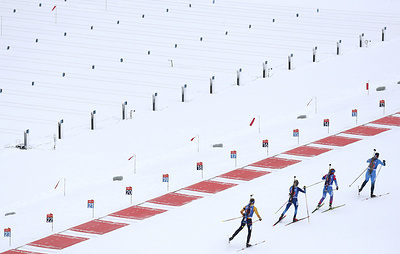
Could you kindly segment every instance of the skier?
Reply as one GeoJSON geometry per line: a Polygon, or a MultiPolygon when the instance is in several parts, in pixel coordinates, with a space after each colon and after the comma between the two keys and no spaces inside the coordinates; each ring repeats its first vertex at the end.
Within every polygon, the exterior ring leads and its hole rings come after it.
{"type": "Polygon", "coordinates": [[[329,193],[330,197],[330,199],[329,208],[332,209],[333,197],[333,187],[332,189],[333,182],[334,182],[336,186],[336,190],[339,190],[337,182],[336,177],[334,174],[336,169],[332,168],[329,171],[329,173],[323,176],[321,180],[325,180],[325,183],[323,191],[323,195],[319,202],[317,206],[317,209],[322,206],[322,203],[326,197],[327,193],[329,193]]]}
{"type": "Polygon", "coordinates": [[[292,204],[294,205],[295,209],[293,220],[293,222],[299,221],[296,218],[298,207],[298,195],[299,191],[305,193],[306,193],[306,186],[302,187],[304,188],[302,190],[299,186],[298,188],[299,181],[296,179],[293,184],[289,189],[289,200],[285,210],[284,210],[279,219],[278,222],[282,220],[285,214],[292,204]]]}
{"type": "Polygon", "coordinates": [[[244,227],[247,223],[248,233],[247,238],[246,247],[250,247],[251,246],[250,241],[252,229],[252,217],[254,213],[256,214],[260,221],[262,221],[262,219],[258,212],[257,208],[254,206],[255,200],[254,198],[250,198],[249,204],[244,207],[240,212],[243,216],[240,227],[239,227],[229,239],[229,242],[233,240],[234,238],[244,227]]]}
{"type": "Polygon", "coordinates": [[[383,162],[377,158],[379,158],[379,153],[375,153],[375,155],[371,158],[367,160],[367,163],[369,163],[368,169],[365,176],[365,180],[362,184],[360,189],[359,190],[359,194],[370,179],[371,179],[371,197],[375,197],[375,195],[373,194],[375,186],[376,174],[376,169],[379,164],[385,166],[386,166],[386,163],[384,159],[383,162]]]}

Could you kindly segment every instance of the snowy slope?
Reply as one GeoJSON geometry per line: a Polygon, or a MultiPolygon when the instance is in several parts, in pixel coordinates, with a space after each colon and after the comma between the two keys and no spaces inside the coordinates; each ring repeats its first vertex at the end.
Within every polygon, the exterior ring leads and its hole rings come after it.
{"type": "MultiPolygon", "coordinates": [[[[12,244],[4,237],[0,246],[1,251],[17,248],[45,253],[121,253],[125,252],[150,253],[232,253],[245,246],[245,229],[229,246],[226,239],[239,225],[239,221],[221,223],[225,219],[237,216],[251,194],[255,194],[257,206],[264,220],[254,225],[252,242],[267,241],[249,252],[314,253],[322,249],[329,253],[373,253],[380,250],[386,253],[396,253],[396,229],[400,224],[397,214],[398,195],[395,166],[399,164],[397,144],[400,139],[399,127],[349,145],[312,158],[302,158],[302,162],[248,182],[234,181],[238,186],[216,194],[194,194],[206,196],[181,207],[149,206],[171,210],[143,221],[113,220],[132,224],[102,236],[90,235],[90,240],[59,251],[32,247],[25,244],[53,234],[51,226],[45,223],[45,214],[54,213],[54,233],[61,232],[92,219],[91,210],[86,207],[87,199],[96,201],[95,219],[130,206],[129,197],[125,196],[125,186],[133,186],[133,205],[168,193],[161,174],[170,174],[169,191],[174,191],[232,170],[236,168],[229,154],[232,149],[238,152],[238,168],[266,158],[266,150],[260,146],[263,139],[269,139],[269,157],[357,126],[350,110],[358,109],[358,126],[400,111],[400,75],[397,64],[400,54],[400,5],[394,1],[337,1],[333,3],[314,1],[287,1],[277,3],[269,1],[157,1],[44,1],[40,2],[22,1],[1,1],[2,33],[0,39],[0,131],[1,213],[16,212],[11,216],[2,216],[0,220],[2,228],[12,228],[12,244]],[[280,214],[273,214],[286,201],[288,189],[295,174],[303,186],[317,182],[326,172],[329,163],[336,168],[340,189],[335,194],[335,204],[347,203],[345,207],[325,214],[316,213],[307,221],[286,227],[282,225],[271,227],[280,214]],[[375,193],[391,193],[376,200],[361,201],[368,193],[369,183],[359,198],[354,187],[362,182],[362,177],[351,189],[347,186],[363,171],[374,147],[388,163],[379,176],[375,193]],[[25,129],[30,129],[30,150],[19,150],[14,146],[22,142],[25,129]],[[128,111],[134,110],[133,119],[121,120],[121,106],[126,100],[128,111]],[[64,137],[57,142],[55,151],[53,137],[62,118],[64,137]],[[262,64],[266,61],[271,69],[269,78],[262,79],[262,64]],[[97,115],[96,130],[90,130],[90,114],[95,109],[97,115]],[[181,86],[188,84],[187,102],[181,103],[181,86]],[[294,70],[287,71],[287,56],[294,53],[294,70]],[[368,46],[358,48],[358,36],[364,32],[368,46]],[[158,93],[158,110],[153,113],[151,95],[158,93]],[[242,86],[236,86],[236,71],[242,67],[242,86]],[[215,75],[215,94],[209,94],[209,79],[215,75]],[[198,161],[204,162],[204,179],[195,167],[198,161]],[[317,63],[312,63],[312,48],[318,46],[317,63]],[[336,42],[342,40],[341,56],[336,56],[336,42]],[[300,129],[299,145],[292,135],[293,129],[300,129]],[[136,174],[133,173],[132,155],[137,155],[136,174]],[[381,43],[381,30],[385,26],[387,41],[381,43]],[[331,119],[329,133],[322,123],[327,118],[331,119]],[[386,102],[385,114],[378,106],[383,98],[386,102]],[[124,176],[123,182],[112,182],[113,176],[124,176]],[[223,143],[224,148],[211,148],[215,143],[223,143]],[[387,88],[382,93],[374,89],[383,85],[387,88]],[[369,93],[364,89],[367,82],[371,85],[369,93]],[[62,194],[66,178],[66,197],[62,194]],[[296,119],[305,113],[308,119],[296,119]],[[255,125],[248,126],[255,117],[255,125]]],[[[309,210],[314,207],[322,194],[321,185],[310,187],[307,194],[309,210]]],[[[305,199],[300,197],[299,216],[306,216],[305,199]]],[[[88,237],[88,234],[67,232],[73,235],[88,237]]],[[[286,222],[294,212],[291,207],[286,222]]],[[[296,155],[282,157],[299,159],[296,155]]]]}

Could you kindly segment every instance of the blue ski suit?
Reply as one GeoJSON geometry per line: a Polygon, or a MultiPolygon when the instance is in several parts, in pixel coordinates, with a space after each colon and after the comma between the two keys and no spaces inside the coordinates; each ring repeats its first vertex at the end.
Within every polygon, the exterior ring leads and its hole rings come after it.
{"type": "Polygon", "coordinates": [[[374,157],[367,160],[367,163],[369,163],[366,174],[365,175],[365,180],[362,184],[361,188],[359,190],[360,193],[364,187],[371,178],[371,195],[373,194],[375,185],[376,175],[376,169],[378,166],[379,165],[385,166],[386,165],[385,161],[382,162],[381,160],[376,157],[374,157]]]}
{"type": "Polygon", "coordinates": [[[289,193],[290,199],[289,197],[288,203],[280,218],[284,218],[283,217],[290,207],[293,204],[295,208],[294,216],[293,218],[295,219],[297,214],[298,206],[298,195],[299,191],[303,193],[306,193],[306,190],[304,190],[296,186],[296,187],[291,186],[289,189],[289,193]]]}
{"type": "Polygon", "coordinates": [[[323,190],[323,195],[318,204],[321,205],[325,198],[328,193],[330,196],[330,206],[332,205],[333,201],[333,190],[332,186],[334,182],[336,186],[336,189],[338,189],[338,185],[337,182],[336,177],[333,172],[329,174],[327,174],[322,177],[322,180],[325,180],[325,184],[323,190]]]}

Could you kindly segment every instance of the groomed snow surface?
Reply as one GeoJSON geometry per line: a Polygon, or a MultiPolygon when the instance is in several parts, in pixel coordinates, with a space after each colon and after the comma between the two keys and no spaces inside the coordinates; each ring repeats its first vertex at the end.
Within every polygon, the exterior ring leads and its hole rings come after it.
{"type": "MultiPolygon", "coordinates": [[[[400,56],[400,3],[388,0],[376,1],[264,1],[256,0],[158,1],[94,0],[18,1],[4,0],[0,3],[1,25],[0,48],[0,224],[3,229],[11,228],[11,239],[4,236],[0,243],[1,253],[235,253],[245,246],[247,231],[246,227],[230,244],[227,238],[240,226],[240,220],[222,221],[240,216],[240,211],[253,193],[262,221],[254,223],[251,243],[266,242],[244,251],[254,253],[398,253],[399,201],[398,175],[400,130],[400,74],[398,63],[400,56]],[[290,208],[285,219],[273,228],[282,211],[277,209],[288,200],[288,191],[295,175],[303,187],[319,182],[331,164],[336,170],[339,188],[334,194],[334,205],[347,204],[327,213],[316,212],[308,219],[285,227],[291,221],[294,209],[290,208]],[[370,182],[358,197],[357,188],[364,179],[364,174],[350,187],[367,166],[366,160],[372,156],[374,148],[388,165],[381,168],[376,183],[375,194],[391,194],[363,201],[369,196],[370,182]],[[28,150],[16,148],[24,142],[24,132],[29,129],[28,150]],[[95,130],[91,130],[91,113],[95,110],[95,130]],[[156,110],[153,112],[152,96],[157,93],[156,110]],[[292,70],[288,70],[288,57],[293,54],[292,70]],[[46,216],[53,213],[54,223],[46,223],[46,216]],[[122,105],[126,102],[126,120],[122,119],[122,105]],[[263,79],[263,64],[267,61],[267,77],[263,79]],[[197,162],[203,162],[203,172],[196,170],[197,162]],[[163,174],[169,174],[169,184],[162,182],[163,174]],[[210,80],[214,76],[213,94],[210,94],[210,80]],[[133,196],[126,195],[126,187],[132,187],[133,196]],[[58,140],[58,123],[61,123],[62,135],[58,140]],[[299,129],[299,138],[293,136],[293,129],[299,129]],[[94,209],[88,207],[88,200],[94,200],[94,209]],[[112,181],[115,176],[123,176],[123,181],[112,181]],[[181,93],[187,83],[184,103],[181,93]],[[323,126],[324,119],[329,119],[330,127],[323,126]],[[236,151],[237,159],[231,159],[231,151],[236,151]],[[237,86],[237,72],[240,68],[240,82],[237,86]],[[268,151],[261,143],[268,139],[268,151]],[[353,109],[357,109],[358,117],[352,117],[353,109]],[[297,163],[282,166],[281,161],[297,163]],[[316,61],[311,57],[316,46],[316,61]],[[383,99],[386,107],[379,107],[383,99]],[[305,114],[307,119],[296,119],[305,114]]],[[[298,218],[304,217],[314,209],[322,195],[322,184],[307,188],[307,197],[300,192],[298,218]]],[[[322,209],[327,209],[328,196],[322,209]]]]}

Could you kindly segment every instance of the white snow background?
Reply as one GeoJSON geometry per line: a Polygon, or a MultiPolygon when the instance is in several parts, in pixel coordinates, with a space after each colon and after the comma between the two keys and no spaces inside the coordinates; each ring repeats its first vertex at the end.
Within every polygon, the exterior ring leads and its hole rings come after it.
{"type": "MultiPolygon", "coordinates": [[[[91,238],[61,251],[32,247],[25,244],[53,234],[50,224],[46,223],[46,214],[54,213],[54,234],[92,220],[92,211],[86,207],[88,199],[95,199],[95,219],[130,206],[130,198],[124,194],[127,186],[133,186],[133,205],[169,193],[161,175],[168,173],[170,177],[170,192],[266,158],[266,150],[260,145],[263,139],[269,139],[269,157],[357,126],[351,110],[358,109],[358,126],[400,111],[400,2],[388,0],[316,1],[207,0],[199,1],[59,0],[55,1],[1,0],[0,5],[1,24],[0,54],[0,227],[12,229],[12,243],[5,236],[0,242],[0,252],[16,248],[44,253],[232,253],[245,246],[246,228],[229,245],[227,239],[239,226],[240,220],[225,222],[221,220],[239,216],[239,212],[253,194],[263,220],[254,224],[251,243],[267,242],[244,251],[254,253],[398,253],[399,201],[398,177],[400,129],[394,126],[388,131],[344,147],[333,147],[332,151],[310,158],[301,157],[302,162],[248,182],[217,179],[240,184],[217,194],[194,193],[205,197],[180,207],[168,207],[146,203],[150,207],[168,209],[165,213],[140,221],[106,218],[131,225],[100,236],[67,231],[63,233],[91,238]],[[287,200],[289,188],[295,175],[303,186],[318,182],[327,171],[329,163],[336,169],[339,190],[335,192],[334,205],[345,203],[344,207],[325,213],[316,212],[307,220],[285,227],[283,223],[271,227],[281,213],[274,213],[287,200]],[[388,164],[382,168],[376,183],[375,194],[390,192],[387,196],[361,202],[369,194],[370,183],[358,197],[356,188],[363,181],[364,175],[349,189],[349,184],[364,170],[374,148],[388,164]],[[23,142],[23,132],[29,128],[29,150],[14,148],[23,142]],[[63,138],[57,141],[55,151],[53,139],[62,118],[63,138]],[[267,60],[270,69],[269,78],[262,78],[262,64],[267,60]],[[90,113],[96,109],[96,130],[90,130],[90,113]],[[122,120],[122,104],[127,100],[128,120],[122,120]],[[242,85],[236,86],[236,71],[242,68],[242,85]],[[157,110],[152,112],[152,96],[156,92],[158,99],[157,110]],[[196,168],[196,162],[204,162],[204,179],[196,168]],[[292,53],[294,70],[287,70],[287,58],[292,53]],[[208,93],[211,76],[215,76],[214,94],[208,93]],[[181,86],[187,86],[186,102],[181,102],[181,86]],[[238,152],[237,168],[230,156],[232,149],[238,152]],[[292,134],[293,129],[300,129],[300,145],[292,134]],[[325,118],[331,119],[329,132],[322,124],[325,118]],[[317,46],[317,61],[312,63],[312,49],[317,46]],[[341,39],[341,54],[336,56],[336,44],[341,39]],[[66,196],[62,180],[55,190],[57,181],[66,178],[66,196]],[[378,105],[383,98],[386,102],[385,112],[378,105]],[[136,155],[136,175],[133,169],[132,155],[136,155]],[[385,41],[381,42],[381,30],[386,27],[385,41]],[[359,47],[359,36],[363,33],[364,47],[359,47]],[[124,176],[123,181],[113,181],[113,176],[124,176]],[[375,91],[378,86],[386,86],[386,91],[375,91]],[[212,148],[216,143],[222,143],[224,148],[212,148]],[[368,81],[370,85],[369,94],[365,87],[368,81]],[[305,113],[307,119],[296,119],[305,113]]],[[[322,196],[322,184],[307,189],[308,208],[310,213],[322,196]]],[[[300,193],[298,217],[307,216],[305,195],[300,193]]],[[[293,206],[288,212],[284,222],[290,222],[293,212],[293,206]]],[[[279,155],[283,157],[299,159],[295,156],[279,155]]]]}

